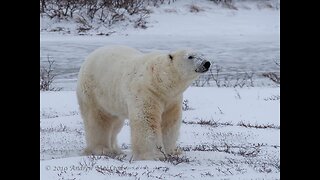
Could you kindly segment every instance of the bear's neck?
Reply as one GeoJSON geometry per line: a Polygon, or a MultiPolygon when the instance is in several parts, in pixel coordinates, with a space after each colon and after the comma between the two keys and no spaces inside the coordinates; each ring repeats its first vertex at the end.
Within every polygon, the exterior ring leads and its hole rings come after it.
{"type": "Polygon", "coordinates": [[[149,87],[151,91],[159,92],[159,96],[161,96],[164,98],[172,98],[180,95],[191,85],[193,81],[196,77],[191,79],[187,79],[187,77],[181,77],[178,72],[176,72],[174,68],[169,68],[164,64],[167,67],[161,67],[163,64],[149,64],[147,68],[148,69],[151,76],[149,76],[149,81],[150,87],[149,87]]]}

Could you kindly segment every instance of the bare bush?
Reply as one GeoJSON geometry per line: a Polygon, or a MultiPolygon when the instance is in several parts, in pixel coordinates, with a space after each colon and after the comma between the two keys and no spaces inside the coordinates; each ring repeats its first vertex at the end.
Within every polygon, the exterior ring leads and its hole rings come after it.
{"type": "Polygon", "coordinates": [[[280,129],[280,126],[279,126],[272,124],[266,124],[262,125],[247,123],[242,122],[244,121],[240,121],[237,125],[242,127],[249,128],[265,129],[268,128],[276,129],[280,129]]]}
{"type": "Polygon", "coordinates": [[[262,9],[268,8],[273,9],[279,10],[280,8],[280,0],[265,0],[263,1],[257,1],[257,8],[262,9]]]}
{"type": "Polygon", "coordinates": [[[232,0],[209,0],[212,1],[217,4],[220,4],[224,7],[231,9],[237,10],[237,9],[234,5],[234,1],[232,0]]]}
{"type": "Polygon", "coordinates": [[[136,21],[135,19],[134,26],[136,28],[146,29],[147,28],[146,23],[147,25],[146,17],[149,17],[148,14],[140,14],[138,19],[136,21]]]}
{"type": "Polygon", "coordinates": [[[76,18],[76,21],[78,25],[77,29],[78,33],[85,32],[92,29],[93,27],[90,22],[87,18],[83,16],[80,16],[76,18]]]}
{"type": "Polygon", "coordinates": [[[211,86],[211,81],[213,81],[215,82],[217,87],[220,87],[220,81],[219,77],[221,69],[219,66],[215,65],[214,68],[210,68],[206,74],[202,75],[197,79],[194,81],[192,85],[198,87],[211,86]]]}
{"type": "Polygon", "coordinates": [[[62,89],[63,88],[60,88],[52,87],[52,84],[56,75],[54,74],[54,70],[53,65],[55,62],[53,59],[52,61],[48,55],[47,60],[47,66],[40,66],[40,90],[43,91],[58,91],[62,89]]]}
{"type": "Polygon", "coordinates": [[[86,10],[85,14],[92,20],[93,20],[98,10],[100,10],[102,7],[99,2],[98,0],[88,0],[84,5],[84,9],[86,10]]]}
{"type": "Polygon", "coordinates": [[[278,73],[273,72],[269,72],[267,73],[263,73],[262,75],[267,78],[274,82],[274,83],[279,84],[280,84],[280,75],[276,74],[278,73]]]}
{"type": "Polygon", "coordinates": [[[230,3],[233,1],[231,0],[209,0],[212,1],[217,4],[230,3]]]}
{"type": "Polygon", "coordinates": [[[195,124],[207,126],[217,127],[226,126],[232,126],[234,125],[230,122],[219,122],[219,120],[209,119],[211,120],[197,119],[197,121],[188,121],[188,122],[184,120],[183,119],[182,123],[187,124],[195,124]]]}
{"type": "Polygon", "coordinates": [[[193,13],[197,13],[201,11],[203,11],[205,10],[200,7],[194,4],[191,4],[189,8],[189,11],[193,13]]]}
{"type": "MultiPolygon", "coordinates": [[[[272,72],[266,72],[268,73],[263,73],[262,75],[267,78],[274,82],[275,83],[279,85],[280,85],[280,73],[272,72]]],[[[280,60],[275,60],[274,62],[276,66],[280,69],[280,60]]]]}
{"type": "Polygon", "coordinates": [[[151,12],[145,6],[145,0],[126,0],[124,1],[123,1],[116,6],[114,7],[118,8],[122,8],[126,9],[126,11],[130,14],[128,15],[141,14],[148,14],[151,12]]]}
{"type": "Polygon", "coordinates": [[[239,88],[248,87],[253,87],[254,85],[254,77],[255,73],[253,72],[247,72],[241,73],[237,72],[234,74],[228,74],[223,72],[223,68],[222,67],[218,65],[214,65],[212,69],[211,67],[206,74],[201,75],[198,79],[194,81],[192,85],[198,87],[210,86],[225,87],[241,87],[239,88]]]}
{"type": "Polygon", "coordinates": [[[146,19],[148,18],[151,11],[147,9],[147,5],[146,0],[40,0],[40,11],[41,15],[45,15],[52,19],[54,18],[58,20],[74,20],[78,25],[77,29],[78,33],[84,33],[88,31],[94,27],[94,23],[99,25],[94,28],[105,27],[108,29],[119,22],[126,21],[130,23],[135,27],[144,29],[147,28],[147,23],[146,19]]]}
{"type": "Polygon", "coordinates": [[[40,0],[40,14],[45,12],[47,1],[48,0],[40,0]]]}
{"type": "Polygon", "coordinates": [[[241,75],[237,73],[235,77],[236,77],[236,81],[233,85],[233,87],[241,87],[241,88],[245,86],[246,85],[253,87],[253,77],[254,73],[252,71],[251,73],[245,72],[243,76],[241,76],[241,75]]]}
{"type": "Polygon", "coordinates": [[[117,175],[123,177],[123,176],[132,177],[136,177],[138,174],[138,172],[129,172],[127,171],[128,167],[126,166],[114,166],[116,165],[105,166],[97,165],[96,167],[95,165],[95,170],[100,173],[104,175],[117,175]]]}
{"type": "Polygon", "coordinates": [[[189,102],[186,98],[184,101],[183,99],[182,106],[182,110],[184,111],[193,110],[195,109],[189,106],[189,102]]]}
{"type": "Polygon", "coordinates": [[[225,143],[220,144],[222,145],[206,144],[186,146],[182,147],[182,150],[187,151],[214,151],[226,153],[230,154],[237,155],[245,157],[254,157],[258,156],[261,151],[261,148],[266,146],[268,145],[263,144],[259,144],[241,145],[237,145],[225,143]]]}
{"type": "Polygon", "coordinates": [[[175,0],[146,0],[146,2],[149,6],[150,5],[157,7],[160,5],[165,3],[170,4],[173,2],[177,1],[175,0]]]}
{"type": "Polygon", "coordinates": [[[190,161],[190,159],[188,157],[184,156],[175,155],[167,154],[163,151],[162,147],[158,147],[158,150],[163,154],[165,158],[161,161],[172,163],[170,164],[177,165],[181,163],[189,163],[190,161]]]}
{"type": "Polygon", "coordinates": [[[256,124],[246,123],[242,121],[241,121],[236,124],[231,123],[233,122],[219,122],[219,120],[210,119],[208,120],[202,119],[197,118],[197,121],[188,121],[182,120],[182,123],[185,124],[196,124],[206,126],[216,127],[233,126],[238,126],[248,128],[266,129],[268,128],[275,129],[280,129],[280,127],[279,125],[271,124],[256,124]]]}
{"type": "Polygon", "coordinates": [[[193,82],[192,86],[201,87],[209,86],[226,87],[234,87],[232,88],[241,87],[239,88],[248,87],[254,87],[255,85],[255,78],[262,75],[264,77],[266,77],[277,84],[278,85],[280,85],[280,62],[279,60],[273,62],[275,63],[275,64],[279,70],[279,71],[275,72],[269,72],[256,74],[255,72],[227,72],[220,66],[215,64],[209,69],[207,73],[200,75],[200,77],[193,82]]]}
{"type": "Polygon", "coordinates": [[[221,70],[222,72],[222,67],[217,65],[213,66],[215,67],[215,71],[214,73],[216,74],[213,74],[213,69],[210,69],[209,74],[210,74],[207,80],[208,82],[210,79],[209,80],[210,76],[215,82],[218,87],[221,87],[221,81],[219,77],[221,70]]]}
{"type": "Polygon", "coordinates": [[[263,99],[266,101],[271,101],[269,100],[273,101],[276,100],[280,100],[280,95],[273,95],[271,96],[263,99]]]}
{"type": "Polygon", "coordinates": [[[75,12],[81,10],[84,4],[82,3],[85,1],[79,0],[41,0],[41,11],[39,12],[45,13],[48,17],[53,18],[64,19],[62,18],[68,19],[66,18],[71,17],[72,18],[75,12]]]}

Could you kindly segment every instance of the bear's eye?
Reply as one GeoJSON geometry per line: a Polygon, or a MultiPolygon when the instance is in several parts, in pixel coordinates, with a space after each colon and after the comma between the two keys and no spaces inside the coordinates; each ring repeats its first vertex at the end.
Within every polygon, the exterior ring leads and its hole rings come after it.
{"type": "Polygon", "coordinates": [[[195,57],[191,55],[192,56],[188,56],[188,59],[193,59],[195,57]]]}

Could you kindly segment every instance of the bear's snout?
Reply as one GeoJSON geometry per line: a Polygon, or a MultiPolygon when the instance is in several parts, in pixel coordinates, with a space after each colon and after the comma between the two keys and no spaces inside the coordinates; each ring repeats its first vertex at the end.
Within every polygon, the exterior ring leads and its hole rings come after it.
{"type": "Polygon", "coordinates": [[[211,65],[212,64],[208,61],[203,61],[200,65],[195,71],[199,73],[204,73],[208,71],[211,65]]]}

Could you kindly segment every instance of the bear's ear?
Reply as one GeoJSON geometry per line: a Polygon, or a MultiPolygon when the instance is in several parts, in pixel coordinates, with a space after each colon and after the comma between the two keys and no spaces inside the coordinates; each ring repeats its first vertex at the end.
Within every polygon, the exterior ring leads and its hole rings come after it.
{"type": "Polygon", "coordinates": [[[171,61],[173,60],[173,56],[170,54],[169,53],[169,57],[171,61]]]}

